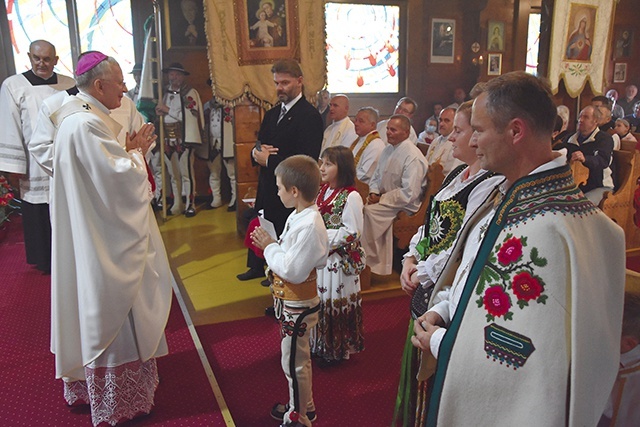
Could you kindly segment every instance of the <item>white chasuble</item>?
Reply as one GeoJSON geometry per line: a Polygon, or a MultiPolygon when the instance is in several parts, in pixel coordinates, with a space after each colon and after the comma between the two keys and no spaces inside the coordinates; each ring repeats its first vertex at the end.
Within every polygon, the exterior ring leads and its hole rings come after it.
{"type": "Polygon", "coordinates": [[[77,96],[67,98],[61,108],[52,115],[52,121],[58,128],[55,144],[52,196],[53,260],[52,265],[52,350],[56,355],[56,378],[84,379],[82,367],[97,360],[115,366],[137,359],[143,362],[165,353],[164,329],[170,309],[172,277],[165,251],[150,205],[150,188],[143,156],[137,151],[126,152],[116,139],[121,127],[110,117],[107,109],[95,99],[81,92],[77,96]]]}

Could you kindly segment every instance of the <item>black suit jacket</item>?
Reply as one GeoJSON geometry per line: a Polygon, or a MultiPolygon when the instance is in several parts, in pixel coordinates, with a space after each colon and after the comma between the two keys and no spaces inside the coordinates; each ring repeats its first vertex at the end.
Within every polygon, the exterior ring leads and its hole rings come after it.
{"type": "Polygon", "coordinates": [[[315,160],[319,158],[323,135],[323,123],[320,113],[303,96],[287,113],[278,124],[278,120],[281,110],[280,103],[265,113],[261,126],[258,137],[262,144],[272,145],[279,149],[278,154],[270,156],[266,167],[260,167],[256,200],[256,209],[264,209],[265,218],[273,222],[278,235],[282,233],[286,220],[292,210],[284,207],[277,194],[277,189],[274,171],[280,162],[293,155],[302,154],[308,155],[315,160]]]}

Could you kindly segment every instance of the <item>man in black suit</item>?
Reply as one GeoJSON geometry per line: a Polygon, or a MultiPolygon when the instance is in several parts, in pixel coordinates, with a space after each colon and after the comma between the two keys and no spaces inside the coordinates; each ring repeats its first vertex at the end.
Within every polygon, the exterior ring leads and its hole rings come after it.
{"type": "MultiPolygon", "coordinates": [[[[302,69],[294,59],[284,59],[275,63],[271,70],[273,74],[279,104],[267,111],[261,125],[256,146],[252,151],[253,162],[260,166],[255,210],[263,209],[265,218],[273,222],[278,236],[282,233],[287,218],[292,210],[285,207],[279,199],[274,172],[278,164],[288,157],[299,154],[305,154],[315,159],[319,158],[323,135],[323,123],[320,113],[307,101],[302,93],[303,83],[302,69]]],[[[264,261],[249,250],[247,262],[249,270],[237,276],[238,280],[247,280],[264,276],[264,261]]]]}

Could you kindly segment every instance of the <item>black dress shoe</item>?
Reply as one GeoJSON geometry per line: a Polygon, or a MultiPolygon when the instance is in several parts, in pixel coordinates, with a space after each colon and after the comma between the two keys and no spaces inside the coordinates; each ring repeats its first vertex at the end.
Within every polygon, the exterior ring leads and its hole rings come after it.
{"type": "Polygon", "coordinates": [[[196,212],[192,205],[190,207],[186,209],[184,213],[185,217],[190,218],[190,217],[194,217],[196,214],[196,212]]]}
{"type": "Polygon", "coordinates": [[[275,310],[273,306],[268,306],[270,307],[265,308],[265,316],[272,317],[276,318],[275,317],[275,310]]]}
{"type": "Polygon", "coordinates": [[[261,281],[261,286],[265,287],[269,287],[271,284],[270,280],[268,279],[266,279],[261,281]]]}
{"type": "Polygon", "coordinates": [[[228,206],[227,210],[228,212],[232,212],[236,211],[236,203],[233,204],[228,206]]]}
{"type": "Polygon", "coordinates": [[[249,280],[257,278],[264,277],[265,275],[264,271],[260,269],[252,268],[249,269],[249,270],[244,273],[239,274],[236,276],[238,280],[243,281],[249,280]]]}

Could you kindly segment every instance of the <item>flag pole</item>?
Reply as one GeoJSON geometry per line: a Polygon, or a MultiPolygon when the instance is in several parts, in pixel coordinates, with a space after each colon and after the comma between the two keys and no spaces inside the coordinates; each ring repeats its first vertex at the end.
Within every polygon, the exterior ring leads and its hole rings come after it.
{"type": "MultiPolygon", "coordinates": [[[[161,19],[160,5],[158,0],[153,0],[154,19],[155,27],[156,67],[157,72],[156,74],[157,78],[156,83],[158,98],[158,102],[162,102],[164,96],[163,92],[162,71],[161,71],[163,62],[162,57],[162,49],[163,43],[161,19]]],[[[165,169],[166,171],[165,158],[164,115],[158,115],[159,127],[158,132],[160,145],[160,157],[161,177],[162,189],[161,187],[162,216],[165,221],[167,217],[167,207],[165,169]]]]}

